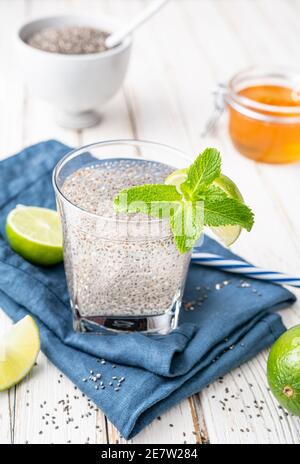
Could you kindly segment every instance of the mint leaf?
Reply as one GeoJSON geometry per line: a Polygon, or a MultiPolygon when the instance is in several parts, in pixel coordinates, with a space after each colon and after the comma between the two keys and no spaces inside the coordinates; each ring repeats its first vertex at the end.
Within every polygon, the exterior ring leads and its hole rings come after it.
{"type": "Polygon", "coordinates": [[[200,193],[196,196],[198,200],[203,200],[208,199],[211,201],[220,201],[224,199],[224,198],[228,198],[228,196],[225,192],[225,191],[218,187],[214,185],[209,185],[211,186],[207,187],[205,191],[200,193]]]}
{"type": "Polygon", "coordinates": [[[170,216],[170,209],[175,207],[176,202],[181,202],[182,198],[175,186],[160,184],[147,184],[122,190],[114,199],[114,207],[118,212],[135,213],[142,213],[157,217],[166,217],[170,216]]]}
{"type": "Polygon", "coordinates": [[[170,218],[170,225],[175,241],[177,247],[181,253],[185,253],[191,250],[196,242],[200,237],[203,231],[204,223],[204,206],[203,202],[188,202],[182,201],[181,203],[177,204],[170,218]]]}
{"type": "Polygon", "coordinates": [[[198,197],[200,193],[204,191],[216,178],[220,176],[221,172],[221,157],[219,151],[214,148],[207,148],[202,154],[197,157],[195,161],[190,167],[188,171],[188,177],[186,181],[181,185],[181,190],[186,198],[189,200],[192,200],[198,197]]]}
{"type": "Polygon", "coordinates": [[[234,199],[227,197],[225,193],[222,199],[220,195],[217,201],[213,194],[211,197],[209,192],[204,201],[204,221],[205,225],[212,227],[231,225],[239,225],[249,231],[252,229],[254,222],[254,215],[250,208],[243,203],[234,199]]]}

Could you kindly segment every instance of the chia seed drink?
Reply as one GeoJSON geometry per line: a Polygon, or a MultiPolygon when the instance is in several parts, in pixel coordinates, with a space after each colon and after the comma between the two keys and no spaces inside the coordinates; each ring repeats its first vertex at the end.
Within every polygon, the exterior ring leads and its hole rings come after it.
{"type": "Polygon", "coordinates": [[[61,180],[60,193],[58,201],[63,223],[65,268],[75,321],[74,328],[83,331],[123,330],[128,331],[140,331],[148,333],[167,333],[176,325],[190,259],[190,253],[180,254],[175,245],[168,220],[155,219],[140,213],[134,214],[116,213],[113,204],[114,197],[124,188],[151,183],[161,183],[175,169],[160,162],[134,158],[109,157],[97,160],[88,153],[84,153],[89,162],[74,169],[61,180]]]}

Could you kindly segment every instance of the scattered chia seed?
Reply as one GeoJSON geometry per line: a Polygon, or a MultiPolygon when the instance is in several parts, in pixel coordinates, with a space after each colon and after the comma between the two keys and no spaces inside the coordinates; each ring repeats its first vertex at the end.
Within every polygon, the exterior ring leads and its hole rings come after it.
{"type": "Polygon", "coordinates": [[[189,311],[187,310],[193,311],[195,308],[196,301],[190,301],[192,302],[188,302],[184,304],[185,311],[186,310],[189,311]]]}
{"type": "Polygon", "coordinates": [[[239,288],[250,288],[251,286],[251,284],[250,283],[243,280],[242,279],[238,285],[239,288]]]}
{"type": "Polygon", "coordinates": [[[217,291],[222,289],[226,286],[230,284],[230,281],[228,280],[224,280],[223,282],[215,284],[215,288],[217,291]]]}

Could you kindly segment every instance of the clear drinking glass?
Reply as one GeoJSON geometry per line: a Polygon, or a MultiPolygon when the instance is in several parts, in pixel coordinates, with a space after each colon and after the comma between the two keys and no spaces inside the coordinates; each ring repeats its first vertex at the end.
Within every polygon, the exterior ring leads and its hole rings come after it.
{"type": "Polygon", "coordinates": [[[163,183],[165,177],[175,169],[186,167],[190,162],[181,152],[168,146],[155,143],[132,140],[120,140],[93,144],[71,152],[60,161],[54,170],[53,181],[63,228],[65,269],[74,319],[74,329],[83,332],[112,333],[137,331],[149,334],[167,334],[177,326],[184,288],[192,253],[180,254],[175,245],[169,226],[169,220],[152,218],[141,214],[130,215],[123,213],[116,213],[113,207],[112,199],[123,188],[146,183],[163,183]]]}

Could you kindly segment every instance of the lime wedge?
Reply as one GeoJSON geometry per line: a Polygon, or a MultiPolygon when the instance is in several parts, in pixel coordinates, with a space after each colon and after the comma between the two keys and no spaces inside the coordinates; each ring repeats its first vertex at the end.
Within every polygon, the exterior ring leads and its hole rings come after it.
{"type": "Polygon", "coordinates": [[[10,388],[18,383],[27,375],[34,365],[40,349],[40,339],[38,327],[32,317],[26,316],[12,327],[4,336],[0,336],[0,391],[10,388]]]}
{"type": "Polygon", "coordinates": [[[7,218],[6,227],[6,232],[8,240],[13,250],[29,261],[37,265],[50,266],[63,261],[62,235],[60,219],[57,212],[50,209],[35,207],[20,206],[11,211],[7,218]]]}
{"type": "MultiPolygon", "coordinates": [[[[242,230],[241,226],[237,225],[231,226],[210,227],[212,231],[227,247],[231,245],[238,239],[240,235],[242,230]]],[[[214,184],[220,188],[230,197],[243,202],[243,198],[238,188],[234,182],[228,177],[222,174],[221,176],[214,181],[214,184]]],[[[188,170],[187,168],[178,170],[169,175],[165,180],[165,184],[170,185],[174,185],[179,193],[182,193],[180,188],[181,184],[186,181],[188,170]]]]}
{"type": "Polygon", "coordinates": [[[187,174],[188,170],[186,167],[185,169],[181,169],[174,172],[169,175],[165,180],[165,184],[168,185],[172,185],[176,186],[177,191],[181,194],[182,193],[180,187],[182,183],[184,183],[187,177],[187,174]]]}
{"type": "Polygon", "coordinates": [[[221,174],[221,176],[214,181],[214,184],[226,192],[228,196],[237,200],[244,202],[243,197],[240,191],[236,185],[230,178],[223,174],[221,174]]]}
{"type": "MultiPolygon", "coordinates": [[[[242,231],[242,227],[238,225],[231,225],[233,226],[228,226],[212,227],[211,229],[214,234],[227,246],[232,245],[239,237],[242,231]]],[[[239,201],[244,202],[242,195],[235,183],[228,177],[222,174],[221,176],[214,181],[214,184],[220,188],[230,197],[239,201]]]]}

